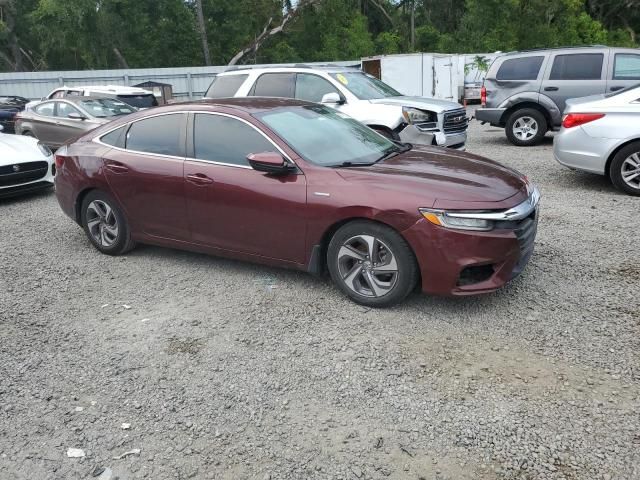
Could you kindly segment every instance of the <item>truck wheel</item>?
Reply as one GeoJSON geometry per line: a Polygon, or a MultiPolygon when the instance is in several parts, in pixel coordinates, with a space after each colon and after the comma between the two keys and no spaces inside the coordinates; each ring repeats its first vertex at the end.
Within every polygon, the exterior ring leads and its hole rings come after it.
{"type": "Polygon", "coordinates": [[[533,146],[541,143],[548,129],[547,121],[542,113],[535,109],[526,108],[517,110],[510,115],[506,124],[506,136],[513,145],[520,146],[533,146]]]}

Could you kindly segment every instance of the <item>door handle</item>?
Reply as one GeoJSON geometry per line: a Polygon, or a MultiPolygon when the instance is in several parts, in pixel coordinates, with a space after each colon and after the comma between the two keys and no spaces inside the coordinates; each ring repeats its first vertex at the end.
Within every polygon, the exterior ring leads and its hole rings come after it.
{"type": "Polygon", "coordinates": [[[544,91],[558,91],[559,89],[558,87],[548,86],[550,87],[546,87],[545,86],[544,91]]]}
{"type": "Polygon", "coordinates": [[[115,162],[109,162],[105,164],[105,168],[110,171],[114,173],[125,173],[129,171],[128,167],[122,164],[115,162]]]}
{"type": "Polygon", "coordinates": [[[610,88],[610,91],[616,91],[620,90],[624,88],[623,86],[614,86],[610,88]]]}
{"type": "Polygon", "coordinates": [[[186,176],[187,181],[196,185],[206,185],[214,183],[213,179],[212,179],[205,175],[200,173],[195,173],[197,174],[190,174],[186,176]]]}

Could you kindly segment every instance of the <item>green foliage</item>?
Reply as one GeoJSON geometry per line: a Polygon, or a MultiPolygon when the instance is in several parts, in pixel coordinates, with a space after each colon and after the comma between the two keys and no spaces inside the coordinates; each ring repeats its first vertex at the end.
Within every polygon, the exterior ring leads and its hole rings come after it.
{"type": "MultiPolygon", "coordinates": [[[[564,45],[601,44],[638,47],[636,32],[640,31],[640,9],[633,7],[633,2],[622,3],[617,0],[431,0],[320,0],[299,9],[282,32],[268,37],[257,49],[242,57],[241,63],[325,61],[355,59],[365,56],[415,51],[436,52],[489,52],[564,45]],[[411,42],[412,17],[415,28],[413,48],[411,42]]],[[[202,65],[204,60],[195,4],[196,0],[4,0],[0,20],[0,69],[96,69],[121,67],[126,62],[131,68],[202,65]]],[[[225,64],[242,49],[252,44],[262,32],[278,25],[286,12],[296,8],[304,0],[201,0],[212,64],[225,64]]]]}

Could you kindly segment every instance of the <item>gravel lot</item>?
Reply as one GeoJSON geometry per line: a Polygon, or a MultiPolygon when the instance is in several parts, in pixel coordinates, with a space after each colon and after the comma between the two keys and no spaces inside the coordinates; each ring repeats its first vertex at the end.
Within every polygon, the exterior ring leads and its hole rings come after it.
{"type": "Polygon", "coordinates": [[[535,256],[523,276],[498,293],[478,298],[445,299],[414,295],[400,307],[381,311],[364,309],[341,296],[328,282],[308,275],[178,251],[142,246],[125,257],[111,258],[94,251],[80,229],[62,214],[52,193],[0,202],[0,479],[217,479],[621,479],[640,479],[640,267],[637,261],[640,199],[617,193],[605,178],[565,170],[552,159],[551,137],[540,147],[524,149],[508,145],[503,131],[473,123],[468,150],[494,158],[527,173],[542,190],[543,206],[535,256]],[[68,448],[83,449],[85,458],[68,458],[68,448]],[[141,452],[113,459],[136,448],[141,452]]]}

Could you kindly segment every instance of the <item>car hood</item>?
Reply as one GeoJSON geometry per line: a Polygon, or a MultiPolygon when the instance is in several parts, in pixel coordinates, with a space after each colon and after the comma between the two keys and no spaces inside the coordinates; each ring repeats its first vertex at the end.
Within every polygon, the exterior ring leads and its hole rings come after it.
{"type": "Polygon", "coordinates": [[[37,146],[38,142],[35,138],[8,134],[4,134],[0,133],[0,166],[10,165],[23,162],[40,161],[47,159],[37,146]]]}
{"type": "Polygon", "coordinates": [[[456,102],[432,98],[407,96],[397,96],[370,100],[371,103],[378,104],[413,107],[414,108],[423,109],[440,113],[451,110],[457,110],[463,108],[463,106],[456,102]]]}
{"type": "Polygon", "coordinates": [[[524,201],[528,196],[528,185],[525,177],[518,172],[491,160],[472,154],[441,148],[416,146],[412,150],[371,166],[353,167],[338,169],[338,174],[348,182],[366,182],[371,188],[396,189],[400,192],[413,194],[425,199],[421,206],[448,209],[493,209],[510,208],[524,201]]]}

